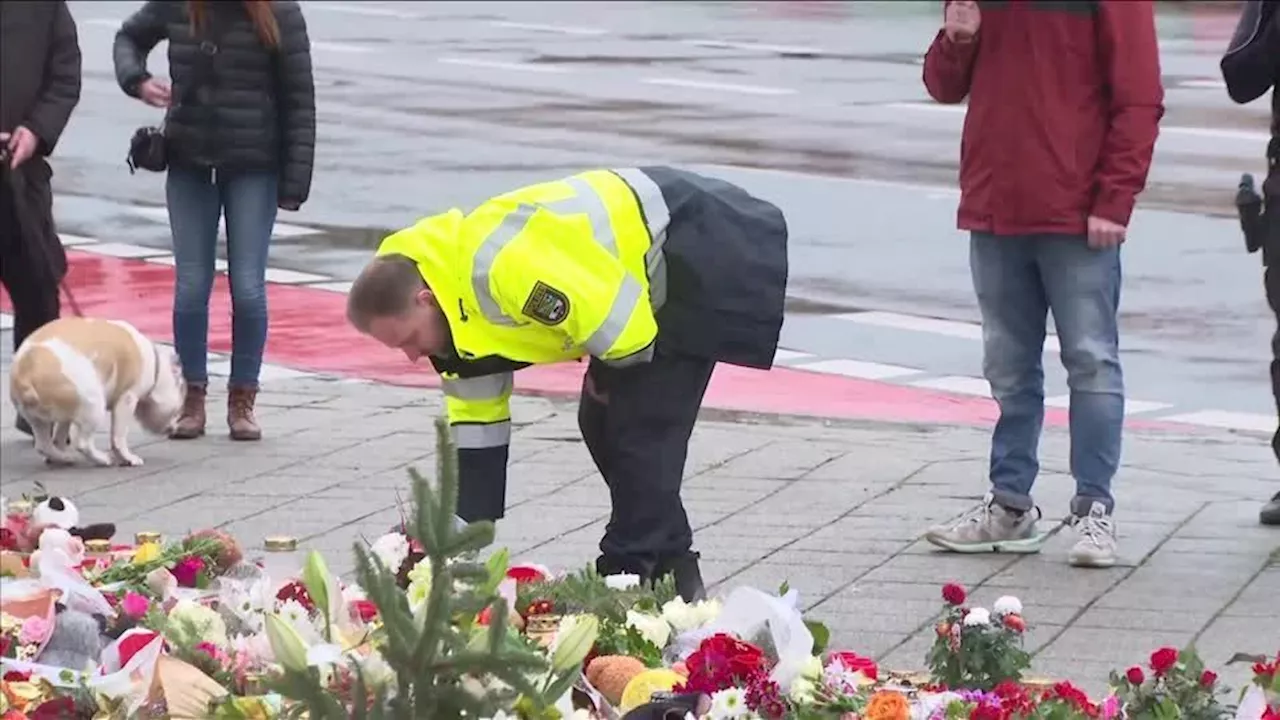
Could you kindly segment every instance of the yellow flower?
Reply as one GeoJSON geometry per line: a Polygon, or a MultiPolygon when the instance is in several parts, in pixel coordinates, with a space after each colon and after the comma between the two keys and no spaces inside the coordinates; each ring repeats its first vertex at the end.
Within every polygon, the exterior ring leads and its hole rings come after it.
{"type": "Polygon", "coordinates": [[[137,547],[132,558],[132,564],[139,565],[149,563],[159,558],[161,554],[161,549],[158,543],[148,542],[137,547]]]}

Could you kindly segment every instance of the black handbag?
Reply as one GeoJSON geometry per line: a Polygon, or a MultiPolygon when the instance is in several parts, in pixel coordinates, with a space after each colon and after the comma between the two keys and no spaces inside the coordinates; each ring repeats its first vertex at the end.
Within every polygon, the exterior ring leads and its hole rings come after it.
{"type": "Polygon", "coordinates": [[[131,140],[127,160],[127,164],[132,175],[138,168],[153,172],[164,172],[168,166],[168,162],[164,124],[158,127],[143,127],[136,130],[131,140]]]}

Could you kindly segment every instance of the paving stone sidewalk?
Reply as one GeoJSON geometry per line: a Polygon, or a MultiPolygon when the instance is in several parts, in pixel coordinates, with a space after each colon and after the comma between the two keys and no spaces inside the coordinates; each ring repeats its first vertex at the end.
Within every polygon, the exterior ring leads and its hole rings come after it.
{"type": "MultiPolygon", "coordinates": [[[[835,645],[878,657],[886,667],[921,668],[940,606],[939,587],[945,581],[962,581],[982,604],[1011,593],[1025,602],[1037,675],[1075,678],[1095,692],[1103,688],[1109,670],[1143,661],[1157,645],[1196,642],[1209,661],[1220,664],[1237,651],[1273,652],[1280,648],[1280,568],[1266,565],[1280,535],[1255,524],[1259,502],[1273,493],[1280,478],[1263,439],[1225,435],[1185,437],[1129,434],[1118,490],[1123,563],[1111,570],[1075,570],[1064,565],[1070,532],[1061,533],[1039,556],[970,557],[938,554],[918,538],[925,527],[971,507],[983,493],[987,430],[973,428],[840,424],[806,420],[710,416],[701,423],[692,442],[685,494],[709,582],[776,588],[784,579],[800,591],[803,604],[832,627],[835,645]]],[[[298,380],[274,382],[260,398],[266,440],[256,444],[231,444],[221,425],[222,396],[211,397],[211,436],[197,441],[176,442],[133,435],[145,467],[49,469],[14,429],[6,372],[0,381],[0,472],[6,497],[16,497],[40,480],[49,491],[75,499],[87,520],[117,522],[122,538],[144,529],[171,534],[218,525],[253,546],[271,534],[293,534],[347,571],[353,541],[376,538],[397,520],[410,466],[433,472],[433,418],[443,411],[437,393],[348,381],[298,380]]],[[[507,519],[499,526],[499,541],[519,557],[561,569],[580,567],[592,559],[608,513],[608,495],[579,438],[573,404],[535,398],[517,398],[507,519]]],[[[1065,434],[1049,431],[1043,443],[1043,472],[1036,494],[1048,518],[1061,517],[1071,492],[1065,434]]],[[[1243,667],[1223,674],[1239,683],[1243,667]]]]}

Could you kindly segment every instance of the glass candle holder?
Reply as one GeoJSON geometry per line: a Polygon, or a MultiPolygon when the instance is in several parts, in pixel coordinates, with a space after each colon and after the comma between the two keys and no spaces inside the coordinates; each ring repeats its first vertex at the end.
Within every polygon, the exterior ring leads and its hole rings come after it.
{"type": "Polygon", "coordinates": [[[265,537],[263,543],[264,555],[261,563],[264,572],[270,580],[272,586],[277,588],[296,577],[301,569],[297,537],[278,535],[265,537]]]}

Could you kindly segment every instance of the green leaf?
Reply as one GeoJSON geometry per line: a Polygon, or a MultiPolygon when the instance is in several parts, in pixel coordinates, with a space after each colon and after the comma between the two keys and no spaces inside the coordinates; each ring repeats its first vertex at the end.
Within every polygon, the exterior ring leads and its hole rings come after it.
{"type": "Polygon", "coordinates": [[[789,582],[784,580],[780,585],[776,594],[780,597],[785,595],[790,589],[789,582]]]}
{"type": "Polygon", "coordinates": [[[827,649],[830,639],[830,631],[825,624],[815,620],[805,620],[804,623],[811,633],[813,637],[813,646],[812,653],[815,655],[820,655],[827,649]]]}

